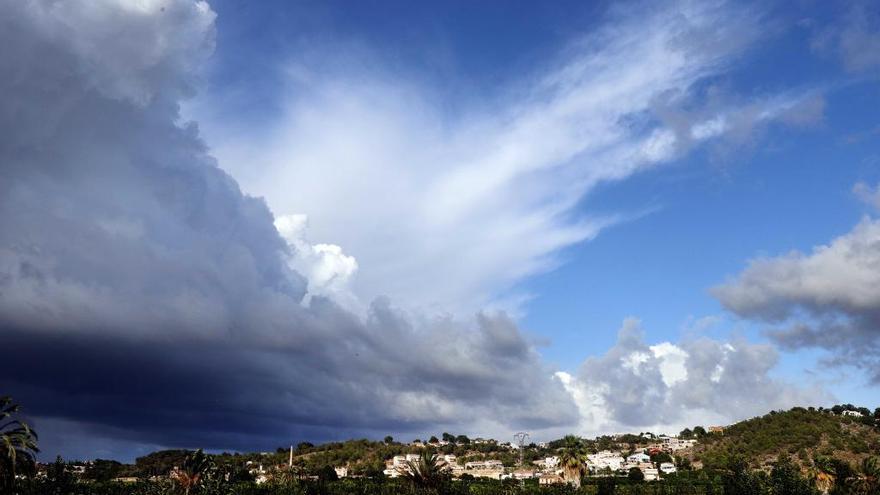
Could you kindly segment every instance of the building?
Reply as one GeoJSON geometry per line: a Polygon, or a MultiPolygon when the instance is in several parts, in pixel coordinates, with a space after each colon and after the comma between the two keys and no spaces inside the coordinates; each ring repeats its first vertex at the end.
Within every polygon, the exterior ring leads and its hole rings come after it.
{"type": "Polygon", "coordinates": [[[677,472],[677,469],[673,463],[667,462],[665,462],[660,464],[659,468],[661,473],[662,472],[665,476],[665,474],[671,474],[677,472]]]}
{"type": "Polygon", "coordinates": [[[863,415],[861,412],[852,410],[846,410],[841,413],[843,416],[862,417],[863,415]]]}
{"type": "Polygon", "coordinates": [[[635,453],[626,458],[627,463],[650,463],[651,461],[650,456],[644,453],[635,453]]]}
{"type": "Polygon", "coordinates": [[[419,454],[407,454],[405,455],[399,455],[395,456],[391,459],[385,461],[386,468],[383,472],[384,475],[388,477],[394,478],[398,477],[401,473],[409,470],[408,462],[418,462],[420,458],[419,454]]]}
{"type": "Polygon", "coordinates": [[[511,473],[511,478],[519,480],[527,479],[531,479],[538,476],[538,472],[532,469],[525,468],[521,468],[516,470],[511,473]]]}
{"type": "Polygon", "coordinates": [[[674,452],[676,451],[693,447],[696,443],[696,440],[692,439],[682,439],[675,437],[667,437],[663,436],[665,437],[661,437],[661,442],[660,447],[665,451],[670,451],[674,452]]]}
{"type": "Polygon", "coordinates": [[[725,426],[711,426],[707,429],[709,433],[719,433],[723,434],[723,433],[726,428],[725,426]]]}
{"type": "Polygon", "coordinates": [[[341,466],[339,467],[334,467],[334,469],[338,478],[341,478],[348,477],[349,471],[349,470],[347,466],[341,466]]]}
{"type": "Polygon", "coordinates": [[[539,476],[539,485],[543,485],[562,484],[565,482],[561,475],[555,474],[550,474],[544,473],[539,476]]]}
{"type": "Polygon", "coordinates": [[[558,468],[559,464],[559,459],[557,456],[545,457],[547,458],[537,460],[533,462],[539,469],[545,472],[554,472],[558,468]]]}
{"type": "Polygon", "coordinates": [[[659,479],[659,473],[658,469],[651,467],[642,467],[641,470],[644,476],[644,481],[654,481],[659,479]]]}
{"type": "Polygon", "coordinates": [[[612,471],[618,471],[623,467],[625,460],[618,452],[602,451],[595,454],[591,454],[587,456],[587,465],[591,471],[598,472],[609,468],[612,471]]]}
{"type": "Polygon", "coordinates": [[[486,470],[503,469],[503,463],[499,460],[483,460],[481,461],[473,461],[465,463],[465,468],[468,470],[486,470]]]}
{"type": "Polygon", "coordinates": [[[502,462],[499,460],[483,460],[481,461],[473,461],[465,463],[464,473],[469,474],[475,477],[480,477],[496,479],[501,479],[504,474],[504,470],[502,462]]]}

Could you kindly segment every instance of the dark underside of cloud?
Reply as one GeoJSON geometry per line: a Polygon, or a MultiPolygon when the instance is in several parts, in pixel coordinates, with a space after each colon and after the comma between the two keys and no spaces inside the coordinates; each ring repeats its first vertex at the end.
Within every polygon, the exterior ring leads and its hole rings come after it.
{"type": "MultiPolygon", "coordinates": [[[[381,297],[357,315],[324,296],[307,297],[307,278],[291,268],[298,251],[280,236],[265,201],[243,194],[235,180],[217,166],[195,124],[181,121],[180,103],[193,94],[198,67],[213,51],[214,14],[205,2],[27,2],[0,0],[0,279],[0,393],[13,395],[43,430],[44,452],[88,456],[98,447],[103,456],[131,457],[131,446],[269,449],[294,440],[448,431],[499,435],[522,429],[558,432],[587,426],[596,404],[612,427],[689,421],[692,409],[726,420],[801,401],[804,392],[767,378],[778,357],[768,346],[700,340],[679,345],[648,346],[638,329],[625,327],[616,346],[605,355],[587,360],[578,376],[564,384],[510,317],[494,313],[465,318],[408,311],[381,297]],[[583,395],[593,403],[574,402],[583,395]]],[[[859,347],[871,351],[859,363],[876,369],[878,303],[854,290],[851,300],[827,301],[819,292],[798,296],[777,287],[785,277],[760,275],[771,264],[751,267],[742,278],[717,292],[725,305],[745,317],[787,317],[799,306],[844,325],[830,342],[812,326],[778,335],[776,340],[787,346],[819,345],[854,355],[859,347]]],[[[442,284],[445,271],[414,268],[420,284],[442,284]]],[[[877,256],[877,226],[872,225],[863,252],[877,256]]],[[[669,160],[678,150],[640,158],[645,164],[669,160]]],[[[863,289],[876,296],[879,281],[865,278],[863,289]]],[[[490,255],[505,242],[478,242],[490,255]]],[[[880,275],[876,258],[867,257],[866,271],[880,275]]],[[[703,71],[681,68],[693,82],[703,71]]],[[[575,90],[563,100],[582,101],[575,90]]],[[[622,178],[609,168],[602,176],[622,178]]]]}
{"type": "Polygon", "coordinates": [[[572,400],[516,326],[504,316],[482,316],[464,321],[406,315],[384,300],[375,301],[365,318],[350,314],[327,299],[313,298],[304,306],[305,282],[284,260],[294,254],[275,229],[272,215],[262,200],[242,195],[235,181],[217,167],[192,124],[180,124],[179,100],[191,92],[192,71],[212,49],[213,15],[206,5],[181,1],[148,11],[112,3],[70,7],[65,4],[6,2],[0,20],[0,224],[0,326],[4,353],[0,363],[0,390],[14,395],[37,420],[62,420],[118,438],[154,444],[235,448],[269,447],[296,438],[327,438],[339,431],[377,435],[381,432],[418,431],[430,425],[464,425],[484,417],[508,428],[535,428],[573,424],[578,416],[572,400]],[[536,391],[526,401],[517,391],[524,388],[536,391]]]}
{"type": "Polygon", "coordinates": [[[828,351],[827,364],[857,367],[867,372],[868,382],[880,385],[880,221],[865,218],[853,230],[806,254],[795,252],[782,256],[755,260],[735,279],[712,290],[728,309],[742,317],[765,323],[769,337],[785,349],[819,348],[828,351]]]}

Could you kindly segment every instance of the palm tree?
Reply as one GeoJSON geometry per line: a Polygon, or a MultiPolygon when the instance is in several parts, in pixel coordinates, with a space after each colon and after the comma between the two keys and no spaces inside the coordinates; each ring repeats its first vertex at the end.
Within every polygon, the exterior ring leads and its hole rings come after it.
{"type": "Polygon", "coordinates": [[[0,447],[2,451],[0,455],[0,484],[9,487],[14,480],[17,467],[23,465],[34,465],[36,454],[39,450],[36,443],[38,438],[36,433],[25,423],[12,417],[19,412],[19,405],[12,403],[12,398],[3,395],[0,399],[0,447]]]}
{"type": "Polygon", "coordinates": [[[414,486],[426,488],[436,488],[443,484],[449,477],[449,467],[445,461],[438,455],[426,449],[420,453],[419,458],[413,461],[406,461],[402,467],[398,469],[400,476],[410,481],[414,486]]]}
{"type": "Polygon", "coordinates": [[[860,472],[858,477],[854,482],[855,491],[859,494],[872,495],[880,493],[880,463],[876,457],[869,457],[864,459],[860,467],[860,472]]]}
{"type": "Polygon", "coordinates": [[[563,468],[564,478],[575,487],[579,488],[581,484],[581,477],[584,472],[586,461],[586,452],[580,440],[572,435],[569,435],[564,438],[565,445],[559,456],[559,465],[563,468]]]}
{"type": "Polygon", "coordinates": [[[202,479],[212,464],[210,458],[200,449],[186,456],[181,467],[176,469],[172,475],[185,494],[188,495],[192,489],[199,485],[202,479]]]}

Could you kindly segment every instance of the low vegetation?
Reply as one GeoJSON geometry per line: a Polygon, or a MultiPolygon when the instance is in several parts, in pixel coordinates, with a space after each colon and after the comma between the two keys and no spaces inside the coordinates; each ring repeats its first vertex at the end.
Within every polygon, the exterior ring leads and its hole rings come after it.
{"type": "MultiPolygon", "coordinates": [[[[357,440],[316,445],[304,441],[291,451],[282,448],[270,453],[232,454],[207,454],[201,451],[166,450],[139,457],[133,465],[99,459],[85,463],[66,462],[59,457],[53,464],[40,466],[35,463],[37,434],[16,416],[19,408],[8,398],[0,398],[0,440],[4,449],[0,454],[0,493],[18,495],[515,495],[880,495],[880,409],[873,412],[846,404],[829,409],[795,408],[744,421],[711,433],[699,426],[682,431],[679,437],[696,439],[696,446],[674,456],[679,472],[665,475],[658,481],[647,481],[640,470],[589,475],[585,465],[587,455],[606,449],[630,452],[653,443],[653,434],[625,435],[588,440],[570,436],[540,446],[531,444],[524,453],[525,461],[557,455],[566,483],[542,485],[534,478],[525,481],[476,478],[466,474],[454,479],[439,454],[454,454],[459,462],[488,458],[501,459],[506,467],[516,466],[519,453],[493,441],[473,441],[462,435],[443,434],[443,441],[432,437],[427,448],[396,442],[390,436],[381,441],[357,440]],[[422,456],[406,462],[405,474],[392,480],[382,474],[386,459],[417,450],[422,456]],[[350,476],[339,479],[333,466],[345,466],[350,476]],[[270,473],[258,482],[253,473],[258,465],[260,473],[270,473]]],[[[674,460],[668,453],[649,450],[654,465],[674,460]]]]}

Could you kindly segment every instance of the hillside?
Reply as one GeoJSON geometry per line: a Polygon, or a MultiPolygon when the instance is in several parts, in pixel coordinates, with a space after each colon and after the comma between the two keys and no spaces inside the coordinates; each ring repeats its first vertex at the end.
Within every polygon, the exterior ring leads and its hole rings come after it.
{"type": "Polygon", "coordinates": [[[829,410],[796,408],[787,411],[775,412],[737,423],[726,428],[723,433],[710,434],[702,438],[691,454],[692,460],[700,462],[707,468],[721,468],[731,456],[744,456],[753,467],[765,467],[782,455],[787,455],[805,468],[817,457],[833,457],[853,463],[859,462],[870,454],[876,455],[880,450],[880,430],[876,419],[870,417],[856,418],[835,414],[829,410]]]}

